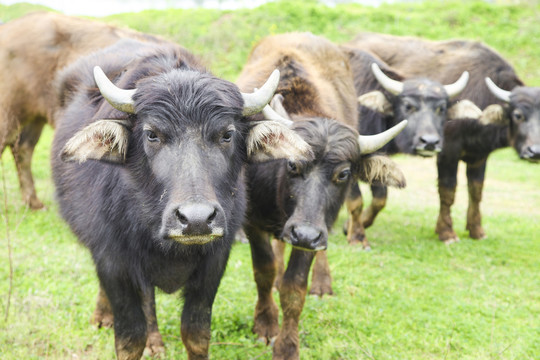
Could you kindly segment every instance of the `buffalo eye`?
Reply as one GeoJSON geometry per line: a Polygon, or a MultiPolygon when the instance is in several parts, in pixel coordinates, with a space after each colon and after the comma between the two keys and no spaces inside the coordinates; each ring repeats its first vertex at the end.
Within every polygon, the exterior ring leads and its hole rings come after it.
{"type": "Polygon", "coordinates": [[[230,143],[232,139],[234,134],[234,130],[230,130],[226,132],[222,135],[221,142],[230,143]]]}
{"type": "Polygon", "coordinates": [[[336,182],[341,183],[346,182],[349,178],[351,175],[351,170],[348,168],[342,170],[336,175],[335,180],[336,182]]]}
{"type": "Polygon", "coordinates": [[[287,164],[287,169],[289,173],[294,175],[298,174],[298,167],[296,163],[292,161],[289,160],[287,164]]]}
{"type": "Polygon", "coordinates": [[[156,133],[150,130],[146,130],[146,136],[148,141],[151,142],[160,142],[160,140],[156,133]]]}
{"type": "Polygon", "coordinates": [[[408,113],[414,112],[416,110],[415,106],[409,103],[406,103],[405,106],[405,111],[408,113]]]}
{"type": "Polygon", "coordinates": [[[445,105],[441,105],[437,107],[435,111],[437,115],[438,114],[442,114],[446,111],[446,107],[445,105]]]}
{"type": "Polygon", "coordinates": [[[512,116],[515,122],[520,123],[523,121],[524,121],[524,116],[520,109],[515,109],[512,114],[512,116]]]}

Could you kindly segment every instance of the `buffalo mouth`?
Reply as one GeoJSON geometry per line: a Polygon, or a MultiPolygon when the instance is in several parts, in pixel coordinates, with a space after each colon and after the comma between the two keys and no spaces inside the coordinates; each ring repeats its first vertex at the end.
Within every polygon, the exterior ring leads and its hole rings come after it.
{"type": "Polygon", "coordinates": [[[313,252],[322,251],[327,249],[327,244],[319,244],[315,246],[304,245],[296,243],[295,243],[287,236],[285,236],[278,239],[292,246],[293,248],[304,251],[309,251],[313,252]]]}
{"type": "Polygon", "coordinates": [[[535,163],[539,163],[540,161],[540,145],[533,145],[535,146],[530,146],[525,149],[525,150],[521,152],[520,157],[522,159],[531,162],[535,163]]]}
{"type": "Polygon", "coordinates": [[[442,151],[441,150],[440,148],[432,149],[426,149],[422,147],[417,147],[415,150],[415,154],[424,157],[431,157],[435,156],[442,151]]]}
{"type": "Polygon", "coordinates": [[[197,235],[187,235],[180,232],[170,231],[164,238],[172,240],[180,244],[187,245],[202,245],[214,241],[222,239],[224,235],[222,231],[218,231],[213,233],[197,235]]]}

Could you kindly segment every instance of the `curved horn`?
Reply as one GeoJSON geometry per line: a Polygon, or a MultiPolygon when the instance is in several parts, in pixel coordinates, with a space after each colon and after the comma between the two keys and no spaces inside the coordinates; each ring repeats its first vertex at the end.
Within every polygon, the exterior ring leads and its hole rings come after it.
{"type": "Polygon", "coordinates": [[[290,128],[293,124],[293,121],[289,119],[283,117],[274,110],[271,106],[267,105],[263,108],[262,112],[264,117],[264,118],[268,120],[272,120],[280,123],[290,128]]]}
{"type": "Polygon", "coordinates": [[[460,77],[455,83],[447,85],[444,85],[444,89],[445,89],[449,97],[450,98],[451,98],[459,94],[466,86],[469,79],[469,75],[468,71],[464,71],[460,77]]]}
{"type": "Polygon", "coordinates": [[[272,98],[277,87],[279,82],[280,76],[279,70],[275,69],[272,73],[268,79],[262,87],[253,93],[249,94],[245,93],[241,93],[244,101],[243,115],[247,116],[255,114],[259,112],[269,103],[272,98]]]}
{"type": "Polygon", "coordinates": [[[138,89],[127,90],[121,89],[114,85],[99,66],[94,66],[94,79],[103,97],[115,108],[119,110],[133,115],[135,112],[133,96],[138,89]]]}
{"type": "Polygon", "coordinates": [[[401,132],[406,126],[408,122],[407,120],[403,120],[398,124],[387,130],[381,133],[375,135],[371,135],[367,136],[359,135],[358,140],[360,147],[361,153],[363,155],[372,153],[383,147],[385,145],[401,132]]]}
{"type": "Polygon", "coordinates": [[[400,94],[403,90],[403,83],[392,79],[382,72],[380,68],[376,63],[372,63],[371,67],[374,75],[380,84],[384,88],[391,93],[395,95],[400,94]]]}
{"type": "Polygon", "coordinates": [[[510,102],[510,96],[511,92],[500,88],[488,77],[486,77],[485,80],[487,86],[493,95],[499,99],[506,102],[510,102]]]}

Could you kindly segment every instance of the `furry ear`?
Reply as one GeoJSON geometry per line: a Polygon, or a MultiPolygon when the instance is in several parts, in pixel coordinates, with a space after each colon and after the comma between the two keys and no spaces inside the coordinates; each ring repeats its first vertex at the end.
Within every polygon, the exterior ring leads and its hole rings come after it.
{"type": "Polygon", "coordinates": [[[92,123],[76,133],[73,137],[68,140],[61,152],[61,159],[64,161],[77,161],[81,164],[89,159],[111,162],[114,163],[123,163],[125,159],[128,143],[130,122],[125,120],[117,120],[103,119],[92,123]]]}
{"type": "Polygon", "coordinates": [[[406,184],[405,176],[399,168],[396,163],[386,156],[378,155],[374,155],[362,158],[362,166],[359,172],[359,176],[360,180],[369,183],[377,182],[383,185],[400,188],[404,188],[406,184]]]}
{"type": "Polygon", "coordinates": [[[393,116],[393,108],[391,103],[381,91],[374,91],[363,94],[358,98],[358,103],[372,110],[380,113],[386,115],[393,116]]]}
{"type": "Polygon", "coordinates": [[[472,102],[468,100],[462,100],[457,102],[448,109],[447,115],[447,119],[450,120],[470,118],[475,119],[479,119],[483,112],[472,102]]]}
{"type": "Polygon", "coordinates": [[[249,132],[247,140],[247,149],[250,160],[259,162],[282,158],[294,160],[310,160],[314,157],[311,148],[296,132],[288,127],[278,122],[267,120],[269,121],[254,122],[249,132]]]}
{"type": "Polygon", "coordinates": [[[481,114],[480,118],[480,122],[485,125],[490,124],[501,125],[507,125],[509,120],[504,109],[501,105],[496,104],[492,104],[485,108],[481,114]]]}

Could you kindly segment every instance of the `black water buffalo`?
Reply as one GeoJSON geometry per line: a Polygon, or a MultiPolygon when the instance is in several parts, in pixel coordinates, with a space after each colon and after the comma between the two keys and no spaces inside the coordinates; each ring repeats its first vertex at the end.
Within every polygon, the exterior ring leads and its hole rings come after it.
{"type": "MultiPolygon", "coordinates": [[[[245,231],[250,241],[254,274],[258,292],[258,300],[255,311],[253,331],[267,341],[276,336],[273,359],[299,359],[298,323],[305,299],[309,270],[317,249],[317,258],[326,259],[328,232],[334,222],[352,183],[361,179],[400,187],[404,186],[404,177],[390,160],[382,156],[364,157],[385,144],[405,126],[405,122],[379,135],[363,137],[355,130],[357,115],[356,95],[347,57],[339,48],[325,39],[308,33],[290,33],[265,38],[255,46],[237,82],[243,91],[259,87],[274,67],[280,70],[281,78],[271,106],[262,111],[268,119],[278,119],[287,124],[311,146],[314,156],[311,161],[276,161],[251,165],[248,170],[248,183],[249,201],[245,231]],[[278,310],[271,293],[276,273],[276,262],[270,241],[272,235],[293,246],[288,265],[279,286],[283,320],[280,332],[278,321],[278,310]]],[[[320,292],[322,287],[330,287],[329,272],[314,270],[311,291],[320,292]],[[322,272],[329,276],[321,279],[322,272]]]]}
{"type": "Polygon", "coordinates": [[[121,29],[96,21],[82,19],[49,12],[37,12],[9,21],[0,28],[0,71],[2,80],[0,84],[0,155],[7,146],[11,147],[17,169],[23,201],[32,209],[42,209],[43,205],[36,194],[31,169],[32,155],[45,123],[55,127],[53,115],[59,105],[57,97],[53,90],[53,80],[59,71],[82,56],[110,45],[124,38],[128,38],[158,43],[163,41],[156,37],[127,29],[121,29]]]}
{"type": "MultiPolygon", "coordinates": [[[[464,72],[453,84],[443,85],[437,81],[425,78],[404,79],[401,74],[370,53],[350,48],[343,48],[349,55],[359,102],[359,133],[364,134],[377,133],[393,126],[404,119],[408,120],[408,127],[381,150],[387,154],[406,153],[427,157],[436,155],[442,150],[444,137],[443,131],[444,125],[458,113],[461,117],[465,104],[452,102],[451,99],[459,94],[467,84],[468,73],[464,72]],[[388,72],[393,79],[384,73],[381,68],[388,72]]],[[[361,211],[362,201],[358,186],[353,187],[349,201],[357,206],[348,206],[352,210],[347,225],[348,240],[351,244],[361,243],[365,249],[370,247],[363,228],[371,226],[379,212],[384,208],[387,198],[387,187],[378,183],[372,183],[371,188],[373,196],[371,204],[364,212],[361,211]]]]}
{"type": "Polygon", "coordinates": [[[438,188],[440,200],[440,209],[436,229],[440,240],[446,243],[460,241],[452,227],[451,208],[454,202],[457,179],[457,169],[459,160],[464,161],[467,165],[466,173],[468,181],[469,203],[466,228],[471,238],[476,239],[486,238],[486,234],[481,224],[480,201],[481,203],[487,156],[494,150],[509,146],[513,146],[522,159],[532,162],[540,162],[540,88],[526,87],[519,86],[510,91],[503,90],[493,83],[490,78],[486,78],[487,86],[493,94],[503,101],[505,105],[493,104],[485,108],[480,118],[482,126],[474,121],[465,122],[461,121],[448,125],[445,129],[446,144],[438,158],[438,188]]]}
{"type": "Polygon", "coordinates": [[[216,78],[204,69],[196,58],[183,48],[173,45],[156,45],[134,41],[120,41],[115,45],[81,59],[65,70],[58,81],[62,108],[56,120],[58,125],[52,148],[53,173],[61,214],[82,243],[91,251],[104,297],[99,301],[110,304],[114,318],[115,346],[118,359],[139,359],[145,347],[163,349],[155,315],[154,286],[168,293],[183,289],[184,305],[181,320],[181,334],[189,359],[208,359],[212,306],[228,257],[233,236],[243,221],[246,202],[243,166],[248,159],[261,161],[281,155],[298,162],[310,153],[309,146],[287,127],[272,121],[248,122],[245,117],[260,111],[272,96],[280,76],[276,71],[256,93],[244,94],[232,83],[216,78]]]}
{"type": "MultiPolygon", "coordinates": [[[[482,144],[476,141],[477,153],[470,142],[467,152],[469,156],[463,156],[461,147],[465,140],[458,137],[464,130],[466,138],[469,134],[464,129],[465,123],[449,131],[449,135],[444,137],[445,144],[438,156],[437,162],[439,177],[438,185],[440,200],[440,210],[436,228],[440,241],[451,242],[458,240],[452,226],[450,208],[454,202],[457,174],[457,165],[461,157],[466,163],[469,194],[469,205],[467,219],[467,228],[471,237],[479,239],[485,237],[485,232],[482,227],[480,209],[487,157],[491,151],[484,151],[498,143],[497,147],[513,146],[522,159],[533,160],[539,157],[540,143],[540,135],[533,129],[538,128],[539,120],[535,113],[538,89],[525,87],[511,65],[495,51],[482,43],[462,40],[431,41],[418,38],[366,33],[359,35],[346,46],[368,51],[376,56],[406,77],[422,76],[445,83],[453,81],[464,71],[469,71],[470,77],[467,87],[453,100],[469,99],[482,110],[495,102],[504,106],[504,113],[498,119],[500,123],[505,122],[505,142],[500,142],[498,138],[480,137],[490,143],[482,144]],[[488,88],[484,81],[486,77],[494,81],[488,88]]],[[[484,122],[490,121],[491,114],[483,114],[484,122]]]]}

